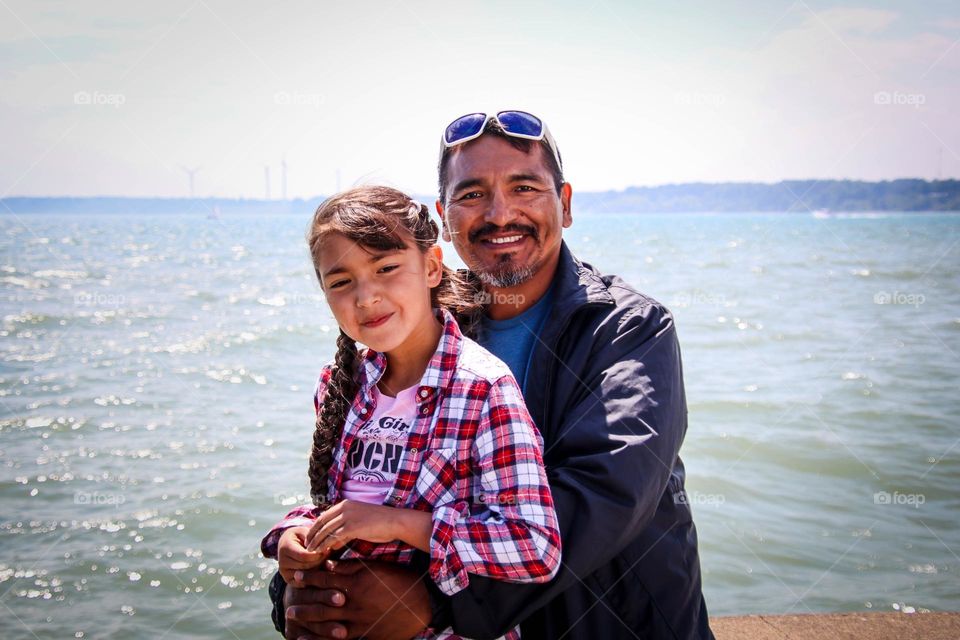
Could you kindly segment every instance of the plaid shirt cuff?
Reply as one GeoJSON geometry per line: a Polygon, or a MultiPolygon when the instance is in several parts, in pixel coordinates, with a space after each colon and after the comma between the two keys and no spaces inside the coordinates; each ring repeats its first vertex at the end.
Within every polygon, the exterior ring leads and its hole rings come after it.
{"type": "Polygon", "coordinates": [[[452,505],[440,506],[433,511],[433,530],[431,538],[429,572],[433,581],[442,592],[448,595],[453,595],[468,586],[469,582],[468,574],[454,544],[456,523],[469,514],[469,504],[465,501],[458,501],[452,505]]]}
{"type": "Polygon", "coordinates": [[[265,537],[261,540],[261,552],[264,557],[272,559],[277,559],[279,541],[285,531],[289,528],[301,526],[311,527],[314,523],[316,518],[313,508],[304,506],[291,511],[282,521],[275,525],[265,537]]]}

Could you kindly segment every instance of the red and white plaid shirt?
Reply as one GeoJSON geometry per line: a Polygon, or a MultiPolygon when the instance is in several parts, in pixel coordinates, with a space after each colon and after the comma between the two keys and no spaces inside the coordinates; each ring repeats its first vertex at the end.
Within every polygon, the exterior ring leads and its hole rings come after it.
{"type": "MultiPolygon", "coordinates": [[[[442,310],[443,334],[417,389],[418,416],[411,428],[394,485],[383,504],[432,512],[433,525],[430,549],[430,576],[442,591],[451,595],[466,587],[471,573],[509,582],[547,582],[558,572],[561,554],[558,524],[542,460],[542,439],[528,413],[520,390],[506,365],[473,341],[463,336],[452,314],[442,310]]],[[[368,349],[362,354],[359,370],[360,389],[348,413],[340,445],[335,451],[329,477],[329,500],[338,502],[344,476],[345,458],[360,427],[374,414],[375,404],[372,391],[386,369],[386,355],[368,349]]],[[[403,543],[376,544],[355,539],[341,557],[410,562],[415,549],[403,543]]],[[[263,555],[275,559],[280,535],[291,526],[310,526],[319,513],[312,504],[295,508],[266,535],[261,544],[263,555]]],[[[332,370],[329,364],[321,372],[314,398],[315,410],[321,406],[332,370]]],[[[520,637],[516,629],[504,637],[520,637]]],[[[422,637],[437,637],[430,632],[422,637]]]]}

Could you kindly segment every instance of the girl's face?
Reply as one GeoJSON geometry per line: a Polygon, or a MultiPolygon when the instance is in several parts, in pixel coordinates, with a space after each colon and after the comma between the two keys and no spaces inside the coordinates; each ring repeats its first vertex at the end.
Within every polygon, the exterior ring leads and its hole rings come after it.
{"type": "Polygon", "coordinates": [[[341,329],[350,337],[376,351],[387,353],[400,349],[412,339],[431,333],[423,330],[436,321],[431,311],[430,290],[439,284],[442,273],[442,252],[439,246],[434,246],[422,253],[409,239],[402,250],[380,251],[359,244],[340,233],[332,232],[322,240],[318,266],[322,287],[329,305],[341,329]]]}

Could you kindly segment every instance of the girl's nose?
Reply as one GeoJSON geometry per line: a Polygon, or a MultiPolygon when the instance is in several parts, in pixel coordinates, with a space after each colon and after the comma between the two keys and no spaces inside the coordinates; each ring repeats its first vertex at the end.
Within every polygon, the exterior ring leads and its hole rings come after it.
{"type": "Polygon", "coordinates": [[[356,305],[361,308],[368,307],[381,301],[381,294],[378,287],[371,284],[360,284],[356,289],[356,305]]]}

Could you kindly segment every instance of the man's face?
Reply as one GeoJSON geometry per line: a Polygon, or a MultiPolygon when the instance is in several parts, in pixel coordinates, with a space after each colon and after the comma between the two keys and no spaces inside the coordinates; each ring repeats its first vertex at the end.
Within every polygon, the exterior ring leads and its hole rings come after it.
{"type": "Polygon", "coordinates": [[[453,242],[455,249],[468,266],[486,284],[503,289],[524,283],[559,254],[563,228],[571,226],[570,199],[571,189],[566,183],[558,197],[551,172],[539,144],[528,154],[511,146],[508,142],[495,136],[482,136],[454,150],[448,161],[447,204],[437,203],[437,209],[444,222],[444,239],[453,242]]]}

